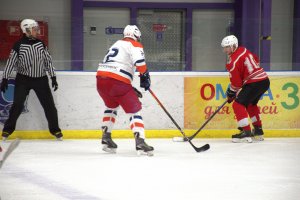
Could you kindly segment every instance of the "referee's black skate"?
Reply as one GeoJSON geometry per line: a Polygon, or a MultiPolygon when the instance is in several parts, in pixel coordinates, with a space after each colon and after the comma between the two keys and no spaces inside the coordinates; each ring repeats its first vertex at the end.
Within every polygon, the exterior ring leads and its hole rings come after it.
{"type": "Polygon", "coordinates": [[[261,126],[254,126],[254,129],[252,130],[253,138],[255,141],[263,141],[264,139],[264,135],[263,137],[264,133],[263,130],[261,126]]]}
{"type": "Polygon", "coordinates": [[[12,134],[7,132],[4,132],[6,131],[2,132],[2,140],[4,141],[8,140],[6,139],[12,134]]]}
{"type": "Polygon", "coordinates": [[[63,139],[63,134],[61,132],[57,132],[55,133],[50,133],[54,136],[55,136],[58,141],[62,141],[63,139]]]}
{"type": "Polygon", "coordinates": [[[154,155],[153,152],[154,148],[153,147],[148,145],[143,138],[140,138],[140,136],[139,132],[135,132],[134,134],[136,143],[136,148],[138,156],[139,155],[143,155],[152,156],[154,155]]]}
{"type": "Polygon", "coordinates": [[[103,146],[102,150],[109,153],[116,153],[117,146],[116,142],[115,144],[111,137],[111,133],[109,132],[107,132],[107,128],[108,127],[104,126],[102,128],[103,133],[102,138],[102,142],[101,142],[103,146]]]}
{"type": "Polygon", "coordinates": [[[240,143],[245,142],[252,143],[253,139],[252,140],[253,135],[251,131],[249,130],[243,130],[243,129],[239,127],[238,129],[242,131],[241,132],[237,134],[233,135],[232,136],[232,142],[236,143],[240,143]]]}

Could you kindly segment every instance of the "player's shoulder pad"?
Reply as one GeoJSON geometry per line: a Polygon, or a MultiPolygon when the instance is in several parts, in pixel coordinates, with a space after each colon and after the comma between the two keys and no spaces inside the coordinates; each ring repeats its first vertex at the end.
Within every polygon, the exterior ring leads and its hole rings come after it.
{"type": "Polygon", "coordinates": [[[237,50],[237,51],[241,53],[245,51],[245,50],[248,51],[248,49],[247,49],[243,46],[239,46],[237,50]]]}
{"type": "Polygon", "coordinates": [[[249,51],[245,48],[246,47],[241,46],[239,47],[238,48],[233,55],[234,55],[234,59],[246,54],[246,56],[249,51]]]}
{"type": "Polygon", "coordinates": [[[143,48],[143,45],[139,42],[132,39],[130,39],[124,38],[123,41],[126,41],[131,43],[134,47],[138,47],[143,48]]]}

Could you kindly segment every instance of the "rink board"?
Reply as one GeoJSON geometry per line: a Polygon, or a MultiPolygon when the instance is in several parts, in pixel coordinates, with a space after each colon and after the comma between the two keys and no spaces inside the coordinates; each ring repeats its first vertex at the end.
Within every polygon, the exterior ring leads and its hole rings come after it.
{"type": "MultiPolygon", "coordinates": [[[[226,98],[225,94],[227,82],[228,73],[222,72],[151,72],[152,90],[177,123],[185,132],[188,136],[193,134],[207,119],[208,113],[211,114],[214,108],[223,103],[226,98]]],[[[105,107],[96,90],[96,80],[94,72],[58,72],[59,90],[52,93],[57,106],[60,128],[62,129],[65,139],[80,139],[101,138],[101,133],[100,129],[102,122],[102,117],[105,107]]],[[[300,129],[299,82],[300,72],[268,72],[271,78],[272,92],[272,101],[268,100],[271,96],[270,94],[261,101],[261,104],[273,109],[272,113],[276,113],[276,115],[262,115],[264,125],[265,137],[300,137],[300,129]]],[[[42,108],[35,94],[31,91],[25,105],[24,111],[18,120],[16,130],[9,138],[36,139],[50,139],[54,137],[48,132],[48,125],[42,108]]],[[[139,88],[143,95],[141,101],[143,108],[141,113],[145,124],[146,137],[151,138],[169,138],[181,136],[180,132],[163,110],[157,103],[149,92],[139,88]]],[[[229,112],[232,114],[231,105],[227,104],[228,109],[217,114],[205,127],[197,137],[204,138],[231,138],[231,135],[237,133],[236,122],[232,115],[224,117],[224,113],[229,112]]],[[[123,110],[119,108],[117,120],[114,127],[113,138],[132,138],[133,136],[129,126],[129,116],[125,114],[123,110]]],[[[2,113],[0,129],[2,129],[12,98],[6,92],[4,96],[7,101],[2,113]]],[[[133,83],[134,86],[138,87],[140,78],[136,77],[133,83]]],[[[267,112],[271,113],[270,108],[267,112]]]]}

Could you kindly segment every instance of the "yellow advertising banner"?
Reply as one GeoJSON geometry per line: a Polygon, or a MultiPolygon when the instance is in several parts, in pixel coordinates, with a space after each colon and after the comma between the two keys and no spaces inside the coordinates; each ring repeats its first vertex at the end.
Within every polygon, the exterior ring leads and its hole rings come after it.
{"type": "MultiPolygon", "coordinates": [[[[260,110],[260,114],[263,124],[264,129],[300,129],[300,110],[299,103],[300,93],[299,89],[300,81],[300,77],[274,76],[269,78],[271,83],[269,90],[261,97],[261,99],[258,104],[260,110]]],[[[216,109],[226,101],[226,91],[229,85],[229,78],[226,76],[216,76],[214,77],[185,77],[184,82],[184,125],[185,129],[197,129],[213,114],[216,109]]],[[[233,129],[237,127],[237,123],[233,112],[232,105],[227,103],[214,117],[205,127],[205,129],[233,129]]],[[[250,118],[248,123],[251,123],[250,118]]]]}

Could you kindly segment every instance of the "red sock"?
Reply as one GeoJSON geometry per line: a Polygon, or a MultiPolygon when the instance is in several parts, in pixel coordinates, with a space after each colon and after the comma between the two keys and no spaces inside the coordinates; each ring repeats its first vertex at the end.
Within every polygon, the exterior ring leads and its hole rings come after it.
{"type": "Polygon", "coordinates": [[[257,105],[254,105],[250,104],[249,106],[248,104],[247,111],[251,119],[253,126],[257,126],[261,127],[262,125],[262,124],[259,114],[259,110],[257,105]]]}
{"type": "Polygon", "coordinates": [[[232,106],[237,120],[238,122],[238,126],[242,128],[244,129],[242,130],[251,130],[251,128],[248,121],[248,114],[245,106],[241,104],[237,103],[239,102],[234,101],[232,106]]]}

